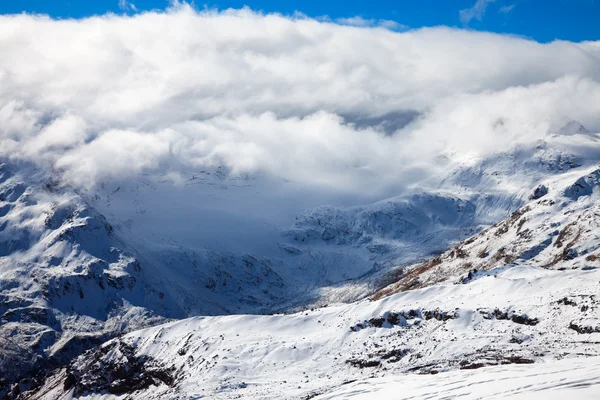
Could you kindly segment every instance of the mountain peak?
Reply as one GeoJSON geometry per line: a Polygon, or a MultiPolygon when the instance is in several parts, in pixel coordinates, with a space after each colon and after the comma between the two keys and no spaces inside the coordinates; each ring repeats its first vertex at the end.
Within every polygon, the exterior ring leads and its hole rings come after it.
{"type": "Polygon", "coordinates": [[[583,125],[579,122],[575,120],[570,120],[560,128],[550,134],[556,136],[565,136],[582,135],[591,134],[591,132],[583,125]]]}

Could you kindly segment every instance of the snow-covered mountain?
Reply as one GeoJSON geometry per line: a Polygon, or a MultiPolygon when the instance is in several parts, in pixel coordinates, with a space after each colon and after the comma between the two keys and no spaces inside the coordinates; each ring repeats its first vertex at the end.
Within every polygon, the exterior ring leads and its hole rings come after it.
{"type": "MultiPolygon", "coordinates": [[[[45,398],[96,393],[124,393],[143,389],[145,396],[190,398],[227,396],[274,397],[283,392],[291,398],[329,392],[346,381],[409,372],[434,372],[499,364],[536,362],[576,353],[583,343],[556,343],[561,335],[593,334],[597,328],[592,286],[599,243],[595,218],[598,191],[600,150],[598,137],[571,123],[563,131],[481,158],[456,157],[450,152],[440,157],[448,172],[423,182],[420,188],[406,188],[406,194],[367,205],[317,206],[324,198],[307,200],[300,187],[260,175],[239,175],[220,167],[187,176],[147,175],[121,182],[108,182],[92,188],[66,186],[56,173],[45,172],[30,164],[9,162],[2,165],[0,216],[0,275],[2,348],[0,363],[6,397],[31,389],[45,398]],[[273,387],[267,377],[284,367],[296,371],[273,387]],[[291,315],[184,318],[201,315],[256,314],[297,312],[312,309],[291,315]],[[380,301],[320,308],[315,306],[360,300],[369,296],[380,301]],[[178,322],[128,334],[134,330],[171,321],[178,322]],[[534,294],[522,288],[539,285],[534,294]],[[408,290],[407,294],[383,297],[408,290]]],[[[597,354],[593,345],[586,354],[597,354]]]]}
{"type": "MultiPolygon", "coordinates": [[[[372,383],[359,384],[362,380],[387,377],[390,385],[409,380],[416,374],[437,374],[437,382],[474,379],[470,370],[485,368],[479,379],[500,374],[487,382],[499,396],[506,387],[501,383],[512,372],[533,375],[534,363],[540,363],[550,378],[565,378],[564,385],[573,389],[577,386],[577,369],[584,365],[597,369],[600,350],[596,344],[600,333],[597,292],[600,270],[547,270],[539,267],[511,265],[497,269],[490,274],[461,285],[449,283],[399,294],[377,301],[367,301],[351,305],[336,305],[291,315],[197,317],[131,333],[109,342],[85,354],[66,368],[56,371],[35,394],[27,393],[26,398],[45,399],[80,397],[115,398],[127,392],[147,399],[244,398],[312,398],[321,394],[325,398],[347,398],[348,392],[362,386],[366,392],[372,383]],[[573,358],[596,356],[583,364],[573,358]],[[505,366],[513,364],[523,365],[520,370],[505,366]],[[568,362],[556,363],[560,359],[572,360],[568,362]]],[[[428,386],[413,384],[399,396],[408,399],[428,391],[428,386]]],[[[536,391],[536,379],[513,383],[515,389],[536,391]]],[[[587,375],[581,386],[597,384],[597,378],[587,375]]],[[[455,384],[455,391],[466,391],[466,385],[455,384]]]]}
{"type": "Polygon", "coordinates": [[[447,280],[452,280],[463,283],[489,274],[497,268],[512,264],[536,266],[547,269],[594,269],[598,266],[600,243],[598,215],[598,197],[600,193],[600,169],[594,167],[590,169],[568,172],[540,183],[530,194],[530,201],[512,213],[510,217],[463,241],[442,254],[428,260],[422,264],[406,266],[390,274],[401,279],[377,293],[375,297],[384,296],[397,291],[429,286],[447,280]]]}
{"type": "MultiPolygon", "coordinates": [[[[0,399],[142,398],[342,398],[393,392],[405,386],[408,397],[450,397],[560,395],[565,387],[587,396],[597,383],[590,372],[598,370],[599,328],[596,293],[600,256],[597,220],[600,179],[600,42],[540,42],[520,37],[446,26],[411,29],[389,21],[354,18],[335,20],[258,12],[251,9],[199,9],[188,1],[171,1],[165,10],[144,11],[129,1],[120,1],[121,13],[64,19],[35,14],[0,15],[0,399]]],[[[510,5],[481,1],[460,13],[474,16],[510,5]]]]}
{"type": "Polygon", "coordinates": [[[1,168],[0,196],[2,200],[0,231],[0,286],[1,338],[0,374],[4,383],[37,370],[49,363],[53,365],[65,362],[83,351],[123,332],[163,321],[167,318],[186,316],[175,302],[166,295],[159,280],[143,268],[132,249],[120,238],[108,221],[68,188],[62,188],[44,173],[32,173],[31,165],[11,166],[3,164],[1,168]]]}

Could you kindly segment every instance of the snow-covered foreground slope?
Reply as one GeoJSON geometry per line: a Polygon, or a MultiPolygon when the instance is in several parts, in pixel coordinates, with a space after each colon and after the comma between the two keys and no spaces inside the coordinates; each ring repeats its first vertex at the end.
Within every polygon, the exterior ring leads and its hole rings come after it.
{"type": "Polygon", "coordinates": [[[585,359],[570,359],[526,366],[511,365],[499,367],[489,367],[473,371],[458,371],[432,375],[409,376],[405,375],[352,382],[333,392],[313,398],[316,400],[353,399],[353,400],[381,398],[402,400],[415,399],[510,399],[533,400],[561,400],[568,398],[587,400],[597,399],[600,393],[600,358],[593,357],[585,359]]]}
{"type": "MultiPolygon", "coordinates": [[[[393,380],[410,380],[412,375],[438,373],[451,381],[461,379],[467,385],[473,374],[444,374],[450,370],[471,370],[495,365],[530,364],[529,375],[563,371],[558,363],[556,369],[544,365],[551,360],[600,356],[600,317],[597,294],[600,270],[549,270],[527,266],[513,266],[465,284],[448,284],[410,291],[377,301],[368,301],[351,305],[337,305],[291,315],[196,317],[132,333],[109,342],[82,356],[65,370],[57,372],[36,395],[28,394],[29,398],[113,398],[124,393],[149,399],[168,398],[305,398],[337,391],[343,397],[348,390],[357,390],[357,384],[341,389],[350,381],[391,376],[393,380]],[[540,363],[541,373],[534,363],[540,363]]],[[[498,374],[498,380],[518,370],[502,368],[498,374]]],[[[577,374],[577,361],[564,367],[577,374]]],[[[598,383],[583,379],[585,385],[598,383]]],[[[530,390],[537,390],[534,380],[530,390]]],[[[417,376],[415,382],[427,380],[417,376]]],[[[495,374],[491,368],[484,373],[495,374]]]]}

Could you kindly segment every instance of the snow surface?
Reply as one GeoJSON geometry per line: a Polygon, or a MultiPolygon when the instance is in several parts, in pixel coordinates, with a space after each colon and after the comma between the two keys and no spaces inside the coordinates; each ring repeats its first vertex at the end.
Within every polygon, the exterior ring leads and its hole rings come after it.
{"type": "Polygon", "coordinates": [[[572,359],[549,362],[532,366],[514,366],[490,367],[468,372],[462,371],[448,372],[437,375],[399,376],[367,380],[350,383],[331,393],[313,398],[317,400],[354,399],[352,400],[382,398],[402,400],[415,399],[511,399],[534,400],[562,400],[566,398],[587,399],[597,399],[600,393],[600,358],[593,357],[586,359],[572,359]]]}
{"type": "MultiPolygon", "coordinates": [[[[344,387],[345,382],[390,376],[387,380],[368,383],[375,389],[383,384],[395,385],[412,378],[417,379],[409,386],[417,394],[440,389],[419,386],[417,380],[430,383],[431,379],[413,374],[440,373],[439,388],[445,382],[456,391],[466,391],[471,380],[486,381],[472,372],[446,373],[458,369],[476,369],[495,365],[541,363],[541,371],[534,365],[484,370],[483,377],[490,373],[489,388],[481,384],[474,393],[493,393],[503,388],[495,385],[520,370],[540,377],[531,381],[530,391],[535,392],[554,374],[567,379],[564,387],[574,387],[573,378],[578,375],[583,386],[600,393],[597,378],[590,380],[587,373],[581,376],[576,372],[586,363],[598,366],[598,358],[578,362],[574,357],[600,357],[600,317],[597,300],[600,270],[553,271],[534,267],[516,266],[465,284],[449,284],[401,293],[378,301],[367,301],[350,305],[337,305],[290,315],[256,316],[246,315],[192,318],[131,333],[103,345],[100,349],[79,358],[70,368],[81,386],[67,392],[82,398],[117,398],[100,392],[87,396],[84,387],[105,371],[108,383],[103,390],[119,384],[119,379],[107,372],[121,363],[130,364],[132,359],[124,356],[123,349],[131,347],[136,357],[148,357],[159,370],[161,366],[172,368],[175,383],[148,387],[134,393],[137,397],[182,399],[203,398],[299,398],[332,392],[344,396],[357,390],[358,385],[344,387]],[[592,333],[579,333],[573,325],[590,328],[592,333]],[[87,376],[86,371],[99,364],[102,368],[87,376]],[[392,324],[392,312],[400,315],[392,324]],[[567,359],[566,363],[553,363],[559,359],[567,359]]],[[[513,384],[524,390],[522,380],[513,384]]]]}

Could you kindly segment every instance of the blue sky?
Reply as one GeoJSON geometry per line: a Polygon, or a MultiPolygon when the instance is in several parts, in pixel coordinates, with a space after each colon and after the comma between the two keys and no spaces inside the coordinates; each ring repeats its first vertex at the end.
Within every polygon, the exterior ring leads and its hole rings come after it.
{"type": "MultiPolygon", "coordinates": [[[[519,35],[545,42],[557,39],[576,41],[600,39],[600,0],[360,0],[215,0],[208,2],[195,1],[196,7],[239,8],[245,5],[256,10],[289,14],[299,11],[311,17],[328,16],[333,19],[359,16],[365,19],[384,20],[392,20],[412,28],[443,25],[519,35]]],[[[46,14],[59,18],[77,18],[109,12],[123,13],[123,0],[1,0],[0,5],[0,13],[5,14],[26,12],[46,14]]],[[[166,0],[130,0],[138,11],[166,8],[170,3],[166,0]]],[[[129,13],[134,12],[129,8],[129,13]]]]}

